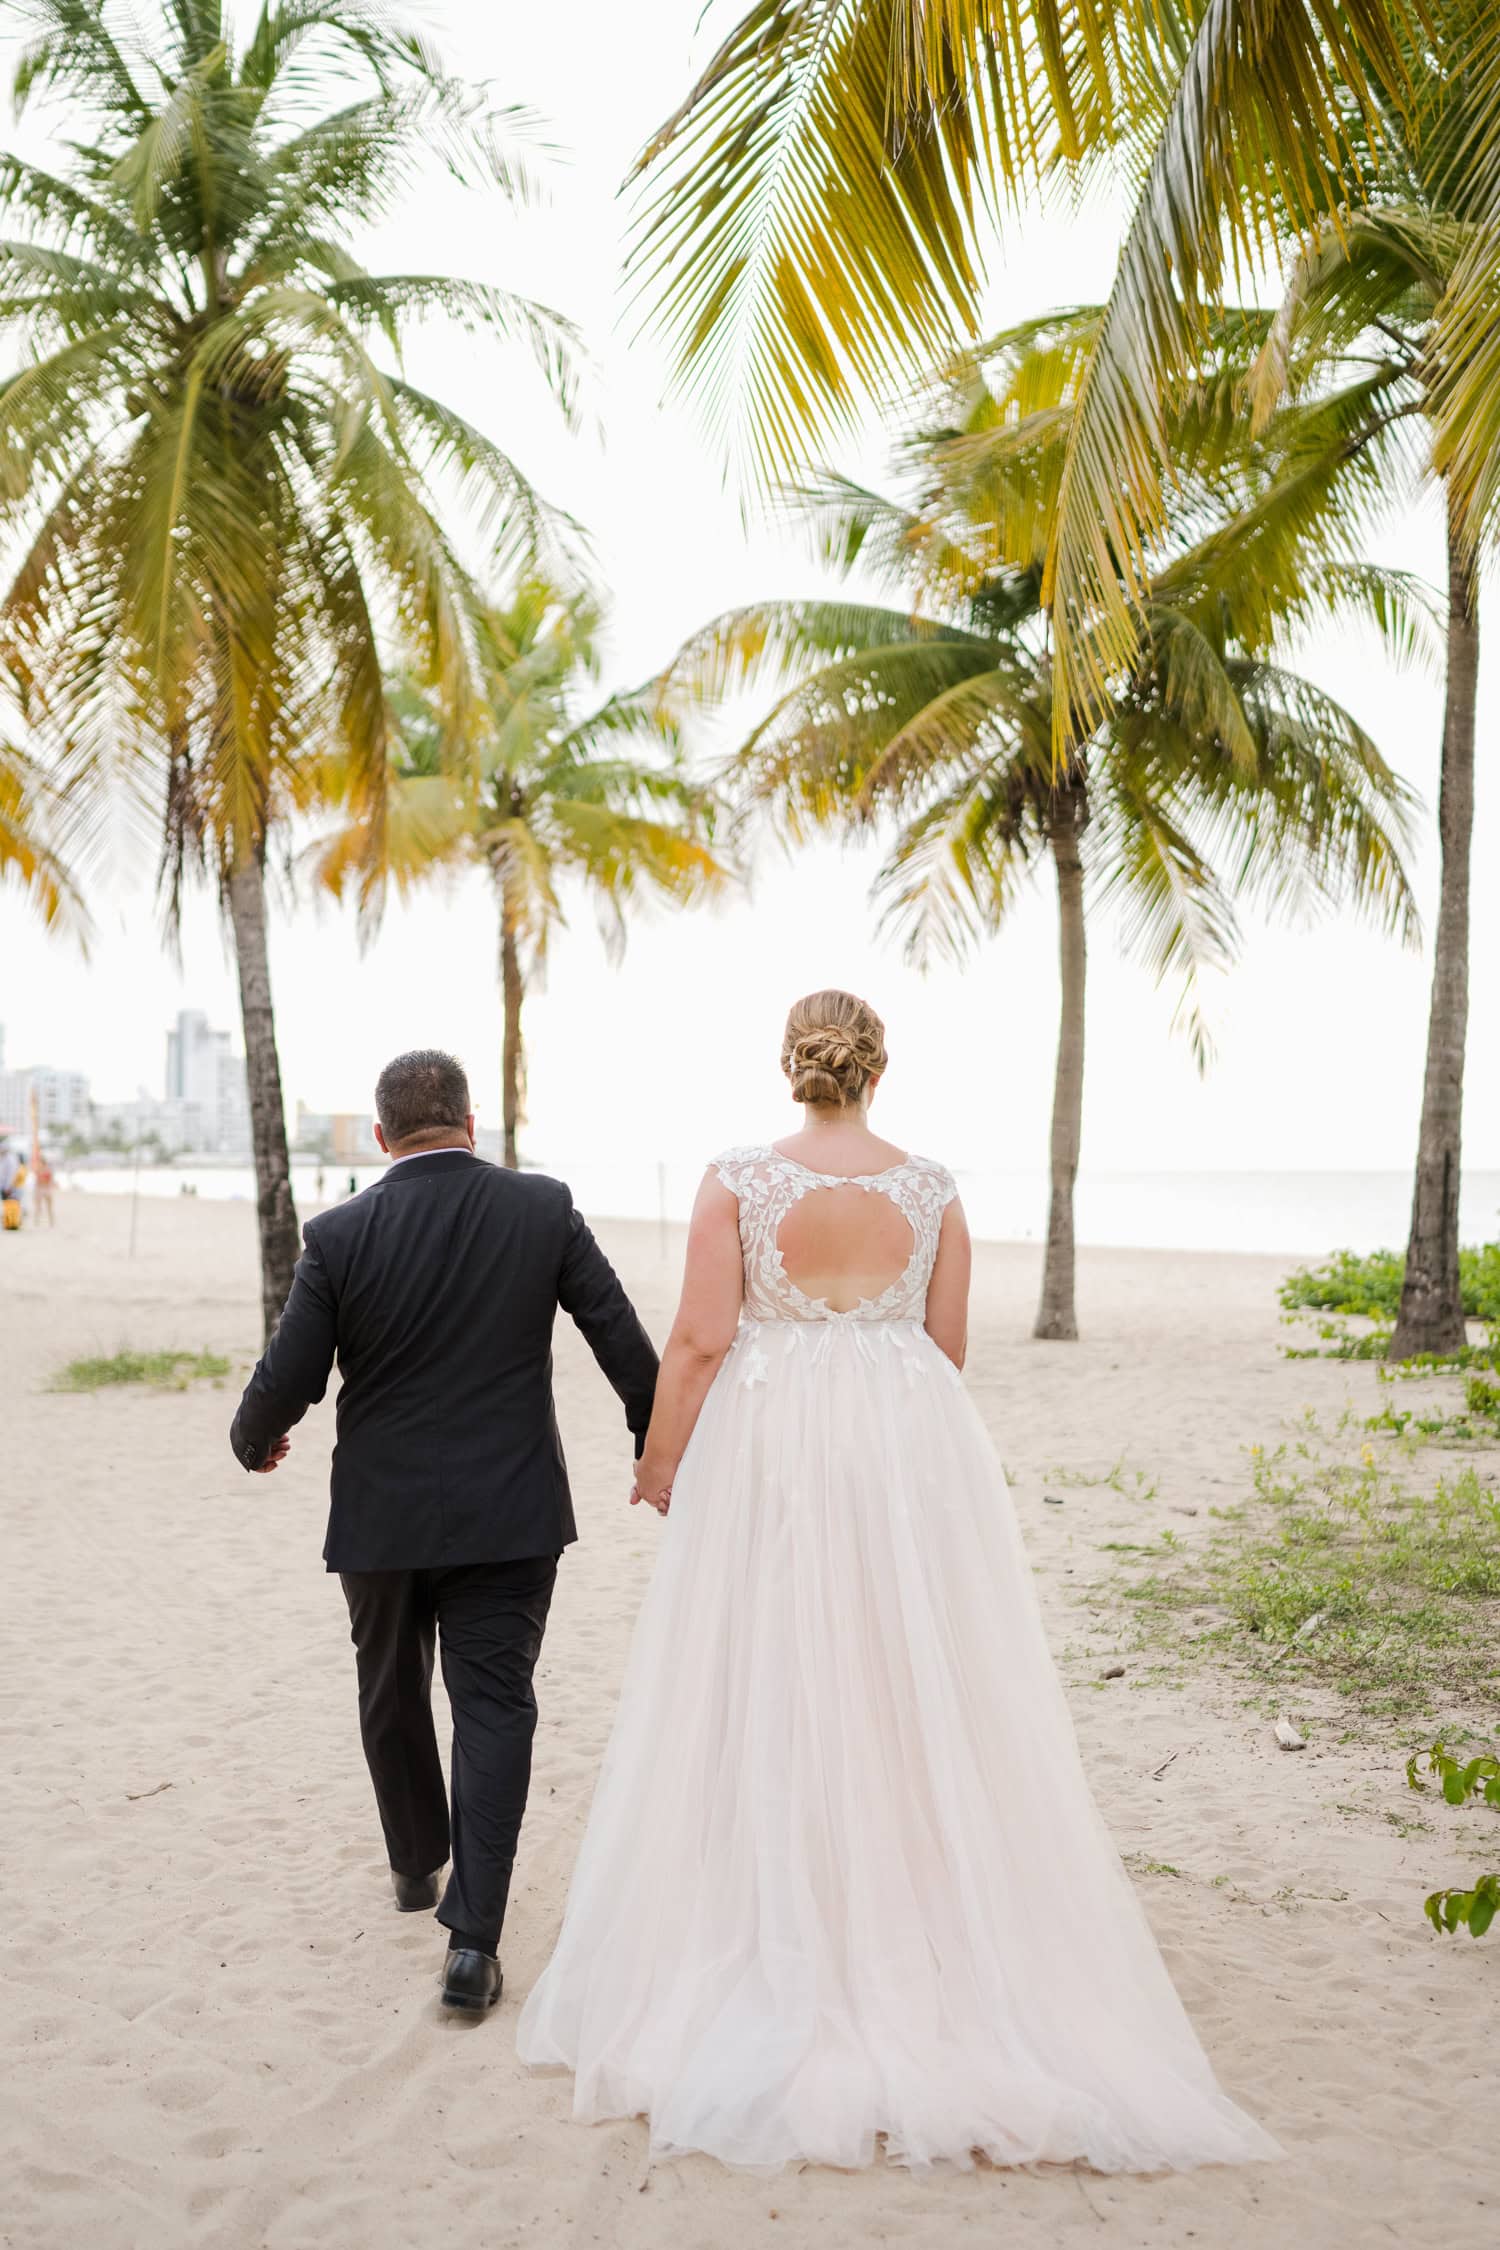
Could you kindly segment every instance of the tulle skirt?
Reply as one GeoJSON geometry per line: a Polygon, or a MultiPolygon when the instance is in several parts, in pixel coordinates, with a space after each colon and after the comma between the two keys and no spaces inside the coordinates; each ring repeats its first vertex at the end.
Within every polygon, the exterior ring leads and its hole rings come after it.
{"type": "Polygon", "coordinates": [[[906,2164],[1077,2162],[1112,2173],[1274,2157],[1277,2144],[1218,2089],[1087,1786],[998,1459],[958,1375],[916,1322],[745,1322],[711,1390],[678,1476],[556,1950],[520,2017],[519,2051],[528,2063],[571,2068],[579,2120],[645,2115],[656,2153],[705,2151],[733,2164],[770,2168],[796,2158],[858,2167],[877,2149],[906,2164]]]}

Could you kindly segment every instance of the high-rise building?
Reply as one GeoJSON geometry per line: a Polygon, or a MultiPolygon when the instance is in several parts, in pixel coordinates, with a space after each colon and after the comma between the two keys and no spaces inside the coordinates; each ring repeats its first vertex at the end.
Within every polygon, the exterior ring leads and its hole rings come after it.
{"type": "Polygon", "coordinates": [[[229,1032],[213,1029],[202,1011],[184,1009],[167,1035],[166,1101],[169,1108],[176,1104],[185,1135],[181,1145],[227,1156],[248,1153],[251,1143],[247,1084],[244,1060],[234,1053],[229,1032]]]}

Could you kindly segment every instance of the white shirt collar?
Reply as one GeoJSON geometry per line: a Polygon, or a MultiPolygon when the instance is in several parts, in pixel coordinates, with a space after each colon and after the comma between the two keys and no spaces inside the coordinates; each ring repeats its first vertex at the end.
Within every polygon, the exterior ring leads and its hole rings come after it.
{"type": "Polygon", "coordinates": [[[466,1147],[442,1147],[426,1150],[413,1151],[390,1159],[390,1167],[393,1168],[401,1163],[435,1155],[459,1155],[472,1156],[474,1151],[466,1147]]]}

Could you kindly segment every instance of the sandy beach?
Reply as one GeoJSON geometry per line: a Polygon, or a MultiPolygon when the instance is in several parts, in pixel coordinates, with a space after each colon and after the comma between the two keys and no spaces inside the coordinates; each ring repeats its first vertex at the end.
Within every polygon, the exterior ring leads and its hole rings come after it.
{"type": "MultiPolygon", "coordinates": [[[[1188,1540],[1248,1486],[1244,1451],[1304,1410],[1375,1407],[1371,1367],[1282,1357],[1274,1258],[1110,1251],[1081,1254],[1081,1346],[1031,1343],[1037,1252],[980,1247],[969,1380],[1010,1472],[1093,1784],[1195,2022],[1226,2086],[1287,2146],[1283,2164],[1168,2178],[802,2170],[762,2179],[699,2160],[647,2166],[642,2127],[575,2128],[565,2079],[530,2077],[514,2057],[515,2013],[550,1947],[659,1524],[626,1504],[628,1446],[613,1397],[566,1323],[558,1333],[559,1398],[583,1537],[564,1562],[538,1688],[542,1711],[533,1794],[504,1944],[504,2004],[479,2027],[445,2017],[435,2001],[440,1933],[393,1910],[358,1736],[344,1603],[320,1564],[332,1404],[308,1417],[283,1473],[247,1479],[229,1456],[225,1430],[257,1337],[253,1215],[246,1205],[143,1201],[133,1259],[125,1200],[67,1194],[56,1234],[31,1230],[0,1242],[6,1624],[0,1757],[5,1776],[0,2243],[33,2249],[406,2250],[554,2250],[865,2250],[866,2245],[1105,2245],[1107,2250],[1365,2249],[1478,2250],[1499,2231],[1500,1938],[1439,1940],[1421,1918],[1421,1897],[1463,1864],[1458,1839],[1488,1815],[1423,1804],[1427,1833],[1402,1833],[1413,1806],[1394,1745],[1307,1711],[1309,1747],[1285,1754],[1241,1683],[1203,1670],[1176,1687],[1135,1665],[1103,1684],[1119,1620],[1078,1597],[1107,1568],[1106,1544],[1173,1527],[1188,1540]],[[72,1357],[126,1347],[222,1351],[235,1369],[221,1386],[61,1395],[47,1386],[72,1357]],[[1155,1493],[1076,1482],[1122,1459],[1155,1493]]],[[[658,1341],[674,1300],[680,1242],[641,1224],[599,1228],[658,1341]]]]}

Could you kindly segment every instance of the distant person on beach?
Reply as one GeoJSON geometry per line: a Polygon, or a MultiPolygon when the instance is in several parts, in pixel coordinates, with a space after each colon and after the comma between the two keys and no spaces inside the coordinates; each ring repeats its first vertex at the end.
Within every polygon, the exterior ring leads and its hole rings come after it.
{"type": "Polygon", "coordinates": [[[54,1193],[55,1178],[51,1163],[44,1151],[38,1151],[34,1175],[33,1194],[33,1215],[35,1223],[40,1224],[44,1217],[49,1227],[55,1226],[54,1193]]]}
{"type": "Polygon", "coordinates": [[[4,1231],[17,1231],[21,1225],[23,1216],[19,1190],[25,1175],[23,1162],[9,1142],[0,1140],[0,1217],[3,1221],[4,1231]]]}
{"type": "Polygon", "coordinates": [[[350,1172],[347,1179],[347,1196],[352,1199],[358,1192],[357,1176],[354,1172],[350,1172]]]}
{"type": "Polygon", "coordinates": [[[325,1563],[341,1575],[356,1647],[361,1731],[400,1910],[434,1909],[450,1933],[441,1994],[445,2005],[483,2014],[501,1993],[498,1945],[528,1788],[536,1709],[532,1682],[562,1550],[577,1536],[552,1397],[552,1334],[558,1309],[570,1314],[623,1403],[637,1449],[651,1415],[657,1356],[618,1279],[561,1182],[478,1160],[466,1074],[451,1055],[421,1049],[388,1063],[376,1084],[377,1142],[393,1161],[369,1189],[309,1220],[288,1304],[235,1414],[230,1443],[245,1469],[268,1474],[287,1456],[290,1430],[324,1394],[335,1358],[342,1373],[325,1563]],[[450,1811],[429,1697],[436,1650],[454,1717],[450,1811]]]}

